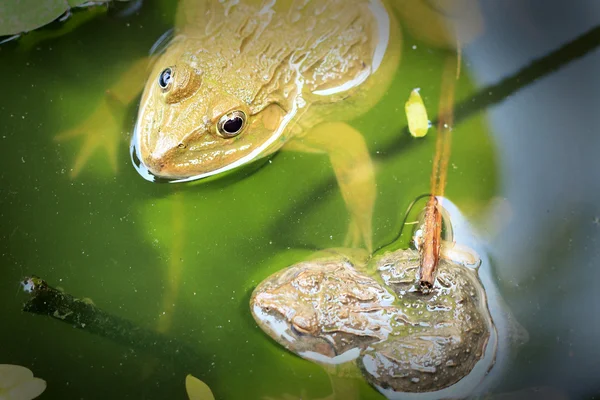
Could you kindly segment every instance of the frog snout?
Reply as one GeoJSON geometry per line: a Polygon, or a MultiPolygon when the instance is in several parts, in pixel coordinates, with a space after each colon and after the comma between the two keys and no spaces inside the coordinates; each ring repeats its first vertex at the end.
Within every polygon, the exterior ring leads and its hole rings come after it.
{"type": "Polygon", "coordinates": [[[142,161],[145,166],[153,175],[164,178],[177,178],[181,177],[176,168],[176,163],[174,163],[174,155],[172,151],[169,151],[165,153],[148,152],[150,153],[144,155],[142,161]]]}

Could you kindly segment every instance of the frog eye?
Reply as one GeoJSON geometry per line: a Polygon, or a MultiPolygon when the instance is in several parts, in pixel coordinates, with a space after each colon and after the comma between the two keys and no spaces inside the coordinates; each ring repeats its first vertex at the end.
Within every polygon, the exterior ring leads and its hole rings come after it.
{"type": "Polygon", "coordinates": [[[221,137],[226,138],[231,138],[236,136],[240,134],[245,126],[246,122],[246,115],[244,112],[236,110],[226,114],[221,117],[217,125],[217,132],[221,137]]]}
{"type": "Polygon", "coordinates": [[[159,74],[158,80],[158,84],[161,89],[165,91],[170,87],[173,81],[173,72],[172,68],[169,67],[165,69],[159,74]]]}

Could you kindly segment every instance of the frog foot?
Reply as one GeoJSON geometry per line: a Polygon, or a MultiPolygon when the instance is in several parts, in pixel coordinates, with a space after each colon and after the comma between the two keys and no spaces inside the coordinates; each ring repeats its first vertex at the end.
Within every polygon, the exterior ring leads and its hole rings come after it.
{"type": "Polygon", "coordinates": [[[70,177],[74,178],[78,176],[90,159],[97,151],[102,150],[106,153],[107,160],[113,172],[117,172],[117,151],[122,137],[120,127],[123,121],[124,112],[125,106],[107,91],[107,94],[95,111],[85,120],[77,126],[54,137],[54,140],[61,142],[78,137],[84,137],[83,141],[79,151],[76,156],[73,166],[70,173],[70,177]]]}
{"type": "MultiPolygon", "coordinates": [[[[361,243],[363,239],[361,230],[356,218],[352,217],[348,227],[348,229],[343,243],[344,247],[351,248],[355,248],[360,247],[361,243]]],[[[367,243],[367,247],[371,247],[370,244],[367,243]]]]}

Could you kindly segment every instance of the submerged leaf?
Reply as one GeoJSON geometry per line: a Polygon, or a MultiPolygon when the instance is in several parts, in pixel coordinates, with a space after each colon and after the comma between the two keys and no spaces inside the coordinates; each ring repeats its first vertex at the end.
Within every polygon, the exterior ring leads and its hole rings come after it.
{"type": "Polygon", "coordinates": [[[190,400],[214,400],[214,396],[212,392],[209,387],[205,383],[200,380],[189,374],[188,374],[185,381],[186,389],[188,396],[190,400]]]}

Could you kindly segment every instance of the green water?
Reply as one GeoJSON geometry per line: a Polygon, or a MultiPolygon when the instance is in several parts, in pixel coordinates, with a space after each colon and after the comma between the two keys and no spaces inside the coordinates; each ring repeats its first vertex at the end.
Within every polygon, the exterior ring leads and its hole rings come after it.
{"type": "MultiPolygon", "coordinates": [[[[218,399],[300,396],[303,390],[312,399],[331,394],[329,378],[319,367],[280,348],[256,326],[247,304],[252,289],[271,273],[302,259],[315,250],[343,245],[349,217],[326,156],[283,152],[269,160],[220,179],[198,184],[160,184],[144,181],[132,167],[128,149],[137,106],[123,110],[127,115],[117,153],[117,170],[112,169],[104,149],[98,150],[75,179],[69,175],[84,139],[58,142],[53,137],[83,121],[101,100],[105,90],[169,28],[174,10],[168,2],[147,1],[137,14],[120,18],[101,12],[77,26],[79,14],[62,26],[52,26],[0,47],[0,75],[3,79],[0,107],[1,181],[0,300],[2,315],[0,334],[0,363],[24,365],[49,383],[43,399],[185,399],[184,377],[188,372],[208,383],[218,399]],[[176,358],[158,358],[141,349],[132,350],[55,320],[22,312],[20,307],[27,298],[18,284],[27,274],[34,274],[76,296],[91,298],[99,308],[153,330],[162,326],[171,338],[193,346],[201,356],[195,365],[179,365],[176,358]],[[57,36],[57,28],[71,31],[57,36]]],[[[374,247],[385,245],[399,232],[403,212],[415,197],[428,192],[436,129],[423,139],[412,139],[402,132],[407,123],[403,106],[412,88],[419,87],[431,117],[437,112],[443,63],[447,53],[415,40],[404,32],[402,63],[391,88],[380,104],[350,124],[363,133],[376,163],[378,196],[374,216],[374,247]]],[[[455,129],[446,195],[468,215],[476,219],[496,192],[495,154],[482,117],[463,120],[455,129]]],[[[457,102],[473,93],[466,66],[457,87],[457,102]]],[[[363,382],[358,382],[362,399],[383,397],[363,382]]]]}

